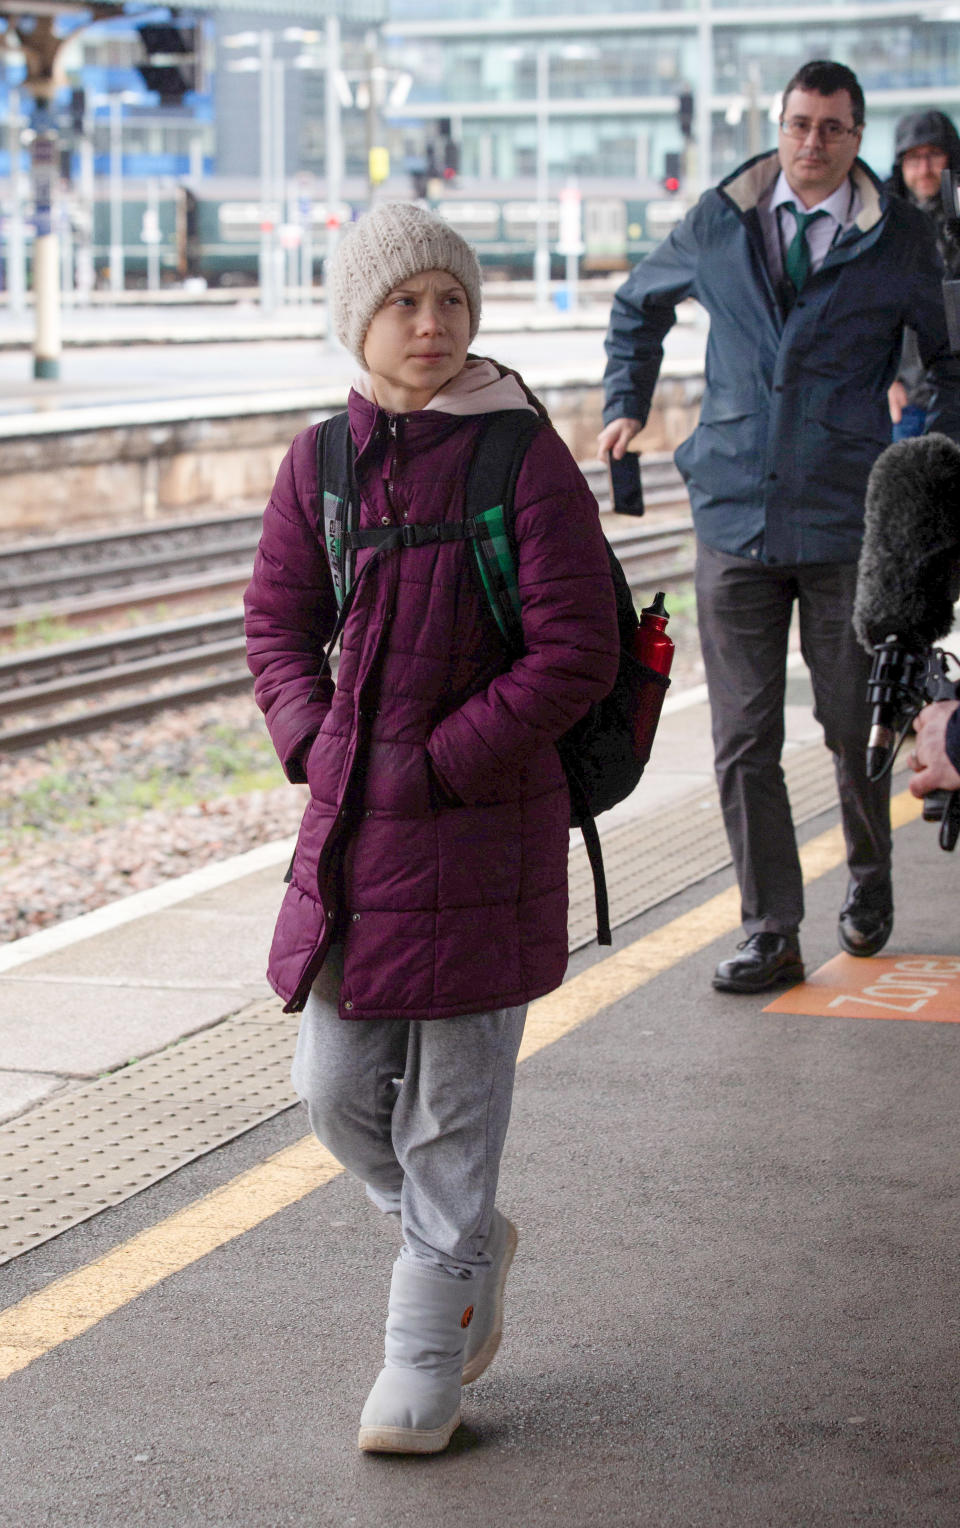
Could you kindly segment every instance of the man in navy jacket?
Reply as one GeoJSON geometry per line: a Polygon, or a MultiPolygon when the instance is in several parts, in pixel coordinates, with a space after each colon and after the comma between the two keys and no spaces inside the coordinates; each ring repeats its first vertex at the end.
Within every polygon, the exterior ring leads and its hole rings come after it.
{"type": "Polygon", "coordinates": [[[915,332],[932,391],[926,427],[960,439],[960,363],[950,355],[940,292],[941,267],[927,218],[901,200],[886,197],[876,177],[857,156],[864,119],[863,94],[854,74],[842,64],[817,60],[800,69],[785,89],[777,151],[756,157],[704,195],[668,239],[633,271],[615,296],[607,338],[606,403],[599,448],[619,458],[646,419],[677,301],[695,296],[711,316],[699,426],[675,453],[690,493],[698,542],[698,616],[712,713],[716,766],[725,823],[741,891],[745,943],[717,968],[713,985],[722,990],[753,993],[804,976],[797,929],[804,913],[801,871],[780,760],[784,733],[785,664],[793,605],[798,603],[802,651],[811,672],[817,715],[835,758],[850,879],[837,930],[842,949],[866,957],[883,947],[893,927],[888,784],[866,780],[868,658],[855,639],[851,622],[867,475],[890,436],[886,392],[897,370],[905,325],[915,332]]]}

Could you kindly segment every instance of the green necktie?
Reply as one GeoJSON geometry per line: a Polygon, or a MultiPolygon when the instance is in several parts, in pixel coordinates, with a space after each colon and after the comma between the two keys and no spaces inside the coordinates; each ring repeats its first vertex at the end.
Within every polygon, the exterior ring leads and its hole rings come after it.
{"type": "Polygon", "coordinates": [[[796,221],[796,232],[786,252],[785,261],[785,273],[797,294],[801,290],[810,273],[811,258],[806,236],[807,225],[818,219],[829,215],[822,209],[807,213],[798,210],[793,202],[787,201],[781,205],[792,211],[796,221]]]}

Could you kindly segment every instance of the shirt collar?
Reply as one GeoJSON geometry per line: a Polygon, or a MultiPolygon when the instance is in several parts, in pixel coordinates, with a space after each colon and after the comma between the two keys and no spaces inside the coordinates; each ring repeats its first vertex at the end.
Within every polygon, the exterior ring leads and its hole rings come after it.
{"type": "Polygon", "coordinates": [[[797,193],[792,190],[782,169],[774,186],[770,205],[772,210],[787,202],[793,203],[797,209],[807,212],[822,211],[830,215],[841,228],[845,227],[851,206],[851,186],[848,178],[828,197],[811,208],[804,208],[797,193]]]}

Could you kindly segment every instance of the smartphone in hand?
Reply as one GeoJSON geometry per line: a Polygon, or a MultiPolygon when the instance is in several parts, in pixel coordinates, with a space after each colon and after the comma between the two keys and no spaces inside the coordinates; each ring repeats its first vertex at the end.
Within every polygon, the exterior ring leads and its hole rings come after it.
{"type": "Polygon", "coordinates": [[[641,517],[644,513],[640,471],[640,458],[638,453],[628,451],[619,459],[614,458],[612,454],[608,457],[612,506],[616,513],[641,517]]]}

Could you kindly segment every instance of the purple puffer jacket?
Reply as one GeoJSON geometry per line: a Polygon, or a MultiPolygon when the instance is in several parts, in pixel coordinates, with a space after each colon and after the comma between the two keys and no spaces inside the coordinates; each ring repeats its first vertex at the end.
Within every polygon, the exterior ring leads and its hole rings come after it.
{"type": "MultiPolygon", "coordinates": [[[[291,1012],[301,1009],[333,939],[345,944],[340,1017],[434,1019],[522,1004],[559,986],[567,964],[568,792],[554,743],[614,682],[619,649],[613,590],[595,502],[564,444],[547,425],[534,436],[520,472],[515,499],[518,570],[526,653],[509,667],[465,541],[430,544],[385,555],[364,575],[371,551],[358,553],[356,597],[345,626],[337,683],[317,680],[322,649],[336,622],[335,594],[317,528],[316,426],[297,435],[278,473],[245,601],[249,660],[259,705],[288,778],[308,781],[311,792],[271,950],[268,978],[291,1012]]],[[[429,410],[391,417],[353,390],[348,401],[365,525],[462,519],[465,479],[481,419],[429,410]]]]}

